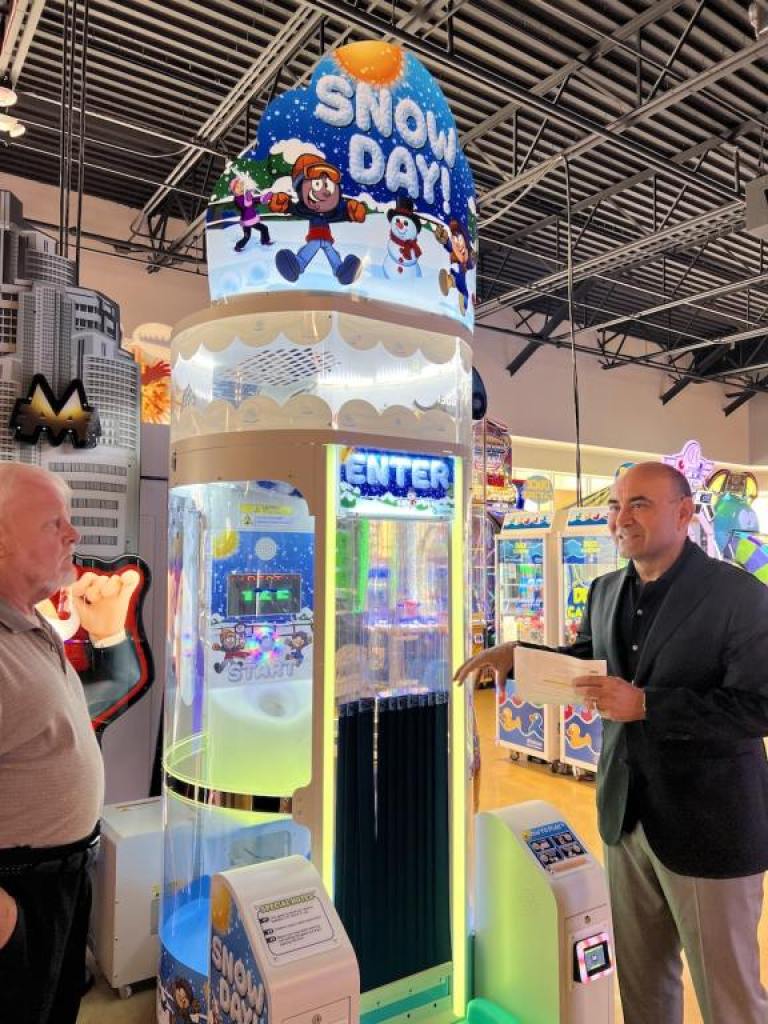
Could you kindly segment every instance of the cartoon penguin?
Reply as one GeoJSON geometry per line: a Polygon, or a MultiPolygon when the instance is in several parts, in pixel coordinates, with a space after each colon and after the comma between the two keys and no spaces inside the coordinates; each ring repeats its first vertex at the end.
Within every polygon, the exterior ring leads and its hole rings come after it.
{"type": "Polygon", "coordinates": [[[421,222],[414,210],[413,200],[408,196],[399,196],[395,207],[387,212],[387,217],[390,224],[390,232],[383,264],[383,270],[386,277],[391,279],[422,278],[422,271],[418,261],[422,253],[417,238],[421,230],[421,222]]]}

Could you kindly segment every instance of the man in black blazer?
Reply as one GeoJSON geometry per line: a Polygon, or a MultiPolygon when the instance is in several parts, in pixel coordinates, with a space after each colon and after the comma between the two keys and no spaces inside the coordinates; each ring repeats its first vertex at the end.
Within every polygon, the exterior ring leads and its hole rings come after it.
{"type": "MultiPolygon", "coordinates": [[[[603,747],[598,768],[598,814],[612,903],[619,981],[626,1024],[682,1024],[681,948],[685,950],[704,1024],[767,1024],[768,996],[761,984],[757,930],[762,910],[763,874],[768,864],[768,767],[763,739],[768,733],[768,588],[742,570],[709,557],[686,538],[694,507],[687,481],[676,470],[657,462],[635,466],[616,481],[610,501],[609,528],[628,567],[594,580],[577,642],[563,653],[606,660],[609,675],[576,680],[585,700],[603,717],[603,747]]],[[[469,660],[456,675],[460,682],[489,665],[500,682],[512,668],[515,645],[503,645],[469,660]]]]}

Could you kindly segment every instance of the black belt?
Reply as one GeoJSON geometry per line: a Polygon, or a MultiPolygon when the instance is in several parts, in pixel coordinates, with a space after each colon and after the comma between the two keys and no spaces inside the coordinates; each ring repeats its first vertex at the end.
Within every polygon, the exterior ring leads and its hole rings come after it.
{"type": "Polygon", "coordinates": [[[0,877],[18,876],[29,873],[50,873],[76,872],[86,866],[94,857],[99,841],[100,829],[98,824],[90,835],[73,843],[52,847],[38,847],[22,846],[0,849],[0,877]]]}

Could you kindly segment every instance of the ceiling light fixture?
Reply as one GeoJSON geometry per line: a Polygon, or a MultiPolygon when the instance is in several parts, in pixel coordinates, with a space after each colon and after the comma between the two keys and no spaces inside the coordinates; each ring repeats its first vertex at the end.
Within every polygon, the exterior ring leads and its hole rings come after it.
{"type": "Polygon", "coordinates": [[[5,73],[0,80],[0,107],[9,107],[17,103],[18,96],[14,88],[9,74],[5,73]]]}
{"type": "Polygon", "coordinates": [[[26,128],[24,124],[17,121],[17,123],[12,127],[8,133],[11,138],[19,138],[26,133],[26,128]]]}
{"type": "Polygon", "coordinates": [[[0,132],[8,133],[19,123],[15,117],[4,113],[0,113],[0,132]]]}

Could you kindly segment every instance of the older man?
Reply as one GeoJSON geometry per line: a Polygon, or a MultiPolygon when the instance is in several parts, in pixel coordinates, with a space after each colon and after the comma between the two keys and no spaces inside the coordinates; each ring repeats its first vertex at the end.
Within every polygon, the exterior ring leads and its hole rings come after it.
{"type": "MultiPolygon", "coordinates": [[[[757,931],[763,900],[763,874],[768,864],[768,769],[763,739],[768,732],[768,589],[743,571],[708,557],[686,538],[693,508],[689,485],[677,471],[658,462],[638,465],[616,480],[610,501],[609,528],[628,567],[595,580],[577,641],[566,653],[607,660],[609,675],[577,680],[585,701],[598,709],[604,720],[603,748],[598,769],[598,813],[612,902],[619,980],[626,1024],[682,1024],[681,949],[685,950],[704,1024],[764,1024],[768,1019],[768,997],[761,984],[757,931]]],[[[460,683],[487,665],[501,681],[513,667],[514,645],[503,645],[470,660],[456,673],[460,683]]]]}
{"type": "Polygon", "coordinates": [[[103,796],[103,765],[79,678],[67,661],[60,639],[35,608],[36,604],[76,578],[71,558],[78,535],[70,520],[68,488],[56,476],[36,467],[7,463],[0,464],[0,1007],[0,1017],[16,1024],[75,1024],[84,980],[85,949],[90,903],[89,862],[93,854],[103,796]]]}

